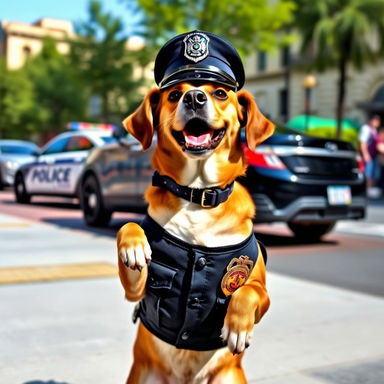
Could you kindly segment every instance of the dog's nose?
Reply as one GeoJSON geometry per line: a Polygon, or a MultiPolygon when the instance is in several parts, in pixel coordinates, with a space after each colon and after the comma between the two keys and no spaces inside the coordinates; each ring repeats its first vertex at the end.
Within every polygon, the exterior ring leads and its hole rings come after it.
{"type": "Polygon", "coordinates": [[[205,93],[200,90],[191,90],[186,93],[183,98],[183,102],[186,106],[187,108],[191,109],[196,110],[200,108],[203,108],[207,101],[207,97],[206,97],[205,93]]]}

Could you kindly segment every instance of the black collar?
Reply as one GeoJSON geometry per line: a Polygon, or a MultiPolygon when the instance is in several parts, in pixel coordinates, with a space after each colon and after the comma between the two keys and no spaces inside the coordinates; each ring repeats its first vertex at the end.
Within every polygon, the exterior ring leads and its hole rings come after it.
{"type": "Polygon", "coordinates": [[[173,193],[175,195],[188,201],[198,204],[205,208],[214,207],[218,206],[222,202],[226,201],[233,190],[234,184],[233,182],[229,185],[223,189],[218,187],[213,187],[202,189],[192,188],[185,186],[180,185],[176,183],[173,179],[167,176],[161,175],[156,171],[155,171],[152,178],[152,186],[158,187],[162,187],[173,193]]]}

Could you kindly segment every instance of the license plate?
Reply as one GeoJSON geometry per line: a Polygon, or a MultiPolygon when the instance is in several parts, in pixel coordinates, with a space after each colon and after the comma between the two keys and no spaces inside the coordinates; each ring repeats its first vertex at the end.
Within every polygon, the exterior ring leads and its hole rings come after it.
{"type": "Polygon", "coordinates": [[[327,189],[328,203],[331,205],[350,205],[352,201],[351,192],[351,190],[349,186],[328,186],[327,189]]]}

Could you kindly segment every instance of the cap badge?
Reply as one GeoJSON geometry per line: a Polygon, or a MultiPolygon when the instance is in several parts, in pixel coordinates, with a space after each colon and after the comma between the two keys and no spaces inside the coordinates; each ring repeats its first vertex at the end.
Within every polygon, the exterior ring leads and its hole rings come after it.
{"type": "Polygon", "coordinates": [[[209,52],[208,45],[210,40],[209,40],[208,36],[203,33],[198,33],[194,32],[187,35],[183,40],[185,49],[184,52],[184,56],[191,61],[198,62],[204,59],[208,56],[209,52]]]}
{"type": "Polygon", "coordinates": [[[221,283],[221,288],[223,292],[226,296],[230,296],[240,287],[246,282],[253,268],[254,262],[250,260],[248,256],[243,256],[243,255],[238,258],[233,258],[227,267],[227,272],[223,277],[221,283]]]}

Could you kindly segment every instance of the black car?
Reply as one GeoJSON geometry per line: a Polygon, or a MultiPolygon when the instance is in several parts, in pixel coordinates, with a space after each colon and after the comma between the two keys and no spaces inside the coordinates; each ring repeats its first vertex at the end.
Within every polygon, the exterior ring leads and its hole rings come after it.
{"type": "MultiPolygon", "coordinates": [[[[238,180],[247,187],[253,198],[257,208],[255,223],[286,222],[295,235],[307,239],[317,239],[332,229],[337,220],[364,218],[366,205],[365,190],[365,180],[359,157],[352,144],[346,142],[304,135],[284,127],[277,127],[275,134],[267,140],[254,151],[250,151],[244,142],[244,149],[249,166],[246,176],[238,180]]],[[[89,155],[81,178],[80,187],[81,204],[85,220],[90,225],[108,225],[113,211],[133,211],[142,210],[146,207],[143,197],[144,192],[151,181],[153,171],[150,164],[151,151],[143,152],[137,141],[122,139],[117,143],[94,149],[89,155]]]]}

